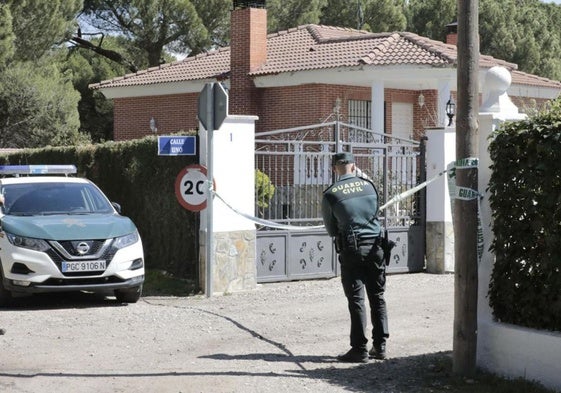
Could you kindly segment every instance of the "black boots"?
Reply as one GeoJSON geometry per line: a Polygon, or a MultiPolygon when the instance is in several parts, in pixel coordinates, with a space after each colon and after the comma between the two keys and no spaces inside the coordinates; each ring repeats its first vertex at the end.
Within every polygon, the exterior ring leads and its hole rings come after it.
{"type": "Polygon", "coordinates": [[[387,344],[383,343],[379,345],[374,345],[370,351],[369,350],[369,355],[370,357],[375,359],[382,360],[386,359],[386,345],[387,344]]]}
{"type": "Polygon", "coordinates": [[[341,362],[354,363],[367,363],[369,358],[368,353],[369,352],[365,349],[351,348],[348,352],[342,355],[337,356],[337,360],[341,362]]]}

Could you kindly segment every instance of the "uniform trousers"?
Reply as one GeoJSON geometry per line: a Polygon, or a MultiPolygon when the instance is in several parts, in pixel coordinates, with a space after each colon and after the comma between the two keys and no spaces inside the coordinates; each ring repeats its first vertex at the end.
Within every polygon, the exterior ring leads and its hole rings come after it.
{"type": "Polygon", "coordinates": [[[379,349],[389,336],[386,303],[384,297],[386,278],[386,268],[383,258],[383,252],[379,245],[360,245],[356,251],[341,251],[339,258],[341,269],[341,280],[345,295],[347,299],[351,322],[350,337],[350,347],[361,350],[366,349],[368,340],[365,334],[367,326],[367,314],[365,302],[365,291],[368,298],[370,307],[370,315],[372,326],[372,338],[374,347],[379,349]]]}

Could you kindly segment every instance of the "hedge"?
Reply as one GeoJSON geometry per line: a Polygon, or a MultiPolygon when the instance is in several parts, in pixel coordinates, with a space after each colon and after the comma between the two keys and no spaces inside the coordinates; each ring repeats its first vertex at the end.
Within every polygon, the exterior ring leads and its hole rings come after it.
{"type": "Polygon", "coordinates": [[[0,157],[0,164],[76,164],[78,171],[78,176],[88,178],[98,185],[111,200],[121,205],[123,214],[131,218],[138,227],[144,246],[146,268],[164,271],[179,278],[191,280],[198,284],[198,248],[199,214],[185,210],[177,201],[174,186],[176,178],[181,169],[190,164],[198,163],[198,156],[158,156],[157,139],[154,135],[142,139],[122,142],[107,142],[102,144],[72,147],[51,147],[40,149],[27,149],[0,157]]]}
{"type": "Polygon", "coordinates": [[[494,316],[499,321],[539,329],[561,331],[561,116],[561,101],[556,100],[549,109],[520,122],[506,123],[494,134],[490,147],[490,154],[493,162],[489,189],[493,220],[494,239],[491,249],[496,256],[489,292],[489,297],[494,316]]]}

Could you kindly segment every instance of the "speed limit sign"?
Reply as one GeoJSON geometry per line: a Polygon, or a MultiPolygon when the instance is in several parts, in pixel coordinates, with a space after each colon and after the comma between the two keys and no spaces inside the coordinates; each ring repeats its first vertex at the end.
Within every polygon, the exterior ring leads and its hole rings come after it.
{"type": "Polygon", "coordinates": [[[200,211],[206,208],[208,195],[208,186],[207,171],[204,166],[194,164],[186,167],[177,175],[175,183],[175,193],[178,200],[181,205],[188,210],[196,212],[200,211]]]}

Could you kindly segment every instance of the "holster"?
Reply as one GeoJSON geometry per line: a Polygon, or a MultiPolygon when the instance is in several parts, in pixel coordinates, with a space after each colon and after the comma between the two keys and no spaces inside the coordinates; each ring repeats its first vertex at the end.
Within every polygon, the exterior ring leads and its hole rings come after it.
{"type": "Polygon", "coordinates": [[[339,233],[335,238],[335,244],[336,252],[339,253],[342,251],[349,252],[356,252],[359,247],[356,235],[351,226],[343,233],[339,233]]]}
{"type": "Polygon", "coordinates": [[[384,229],[383,234],[383,236],[381,236],[381,242],[380,247],[382,248],[383,254],[383,258],[386,265],[386,266],[389,265],[391,257],[391,253],[392,249],[396,246],[395,242],[389,239],[388,231],[384,229]]]}

